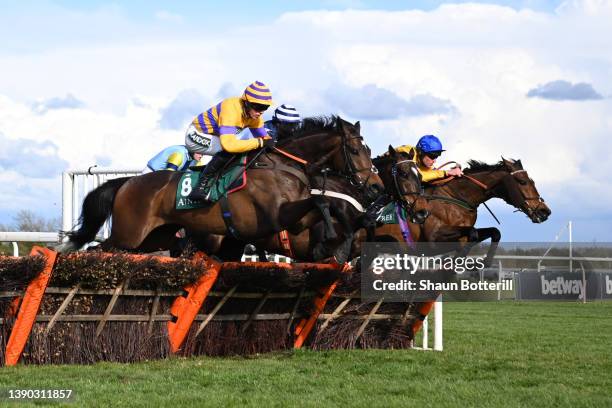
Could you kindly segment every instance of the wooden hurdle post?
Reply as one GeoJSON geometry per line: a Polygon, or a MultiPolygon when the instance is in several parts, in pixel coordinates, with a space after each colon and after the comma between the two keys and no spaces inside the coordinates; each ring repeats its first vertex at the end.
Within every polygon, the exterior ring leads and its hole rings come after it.
{"type": "MultiPolygon", "coordinates": [[[[327,303],[339,282],[341,281],[338,279],[326,287],[324,287],[319,289],[318,295],[314,298],[313,303],[314,309],[310,316],[301,320],[296,326],[295,331],[295,335],[294,348],[298,349],[301,348],[314,328],[319,316],[323,311],[327,303]]],[[[351,268],[349,264],[337,265],[341,269],[342,273],[347,273],[351,268]]]]}
{"type": "Polygon", "coordinates": [[[170,313],[172,316],[172,320],[168,322],[167,326],[171,352],[176,354],[180,349],[189,332],[190,328],[207,296],[218,277],[221,266],[221,264],[206,256],[204,253],[198,252],[194,257],[194,263],[204,262],[204,272],[196,283],[186,286],[183,295],[176,298],[171,308],[170,313]]]}
{"type": "Polygon", "coordinates": [[[45,265],[43,270],[36,278],[31,281],[26,290],[17,314],[17,318],[13,327],[6,347],[5,356],[5,366],[12,366],[16,365],[24,349],[31,332],[34,323],[44,294],[50,279],[57,255],[55,251],[45,248],[34,246],[31,251],[30,256],[41,255],[45,257],[45,265]]]}

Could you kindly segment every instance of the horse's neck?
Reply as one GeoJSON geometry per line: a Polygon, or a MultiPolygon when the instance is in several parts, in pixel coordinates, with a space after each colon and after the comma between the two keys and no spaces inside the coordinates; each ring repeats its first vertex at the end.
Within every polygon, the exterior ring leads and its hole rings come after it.
{"type": "Polygon", "coordinates": [[[436,187],[430,190],[431,194],[446,194],[466,201],[476,207],[492,198],[503,198],[496,187],[506,172],[502,171],[487,171],[478,173],[466,173],[466,175],[486,185],[486,189],[466,177],[455,178],[442,186],[436,187]]]}
{"type": "Polygon", "coordinates": [[[316,134],[306,135],[293,140],[286,144],[278,146],[282,149],[286,150],[311,163],[316,163],[320,165],[328,163],[333,155],[337,151],[338,143],[329,134],[317,133],[316,134]]]}
{"type": "Polygon", "coordinates": [[[324,179],[322,175],[316,178],[317,183],[316,187],[319,188],[344,194],[350,195],[356,198],[360,199],[362,194],[359,189],[350,184],[346,177],[331,175],[324,179]]]}

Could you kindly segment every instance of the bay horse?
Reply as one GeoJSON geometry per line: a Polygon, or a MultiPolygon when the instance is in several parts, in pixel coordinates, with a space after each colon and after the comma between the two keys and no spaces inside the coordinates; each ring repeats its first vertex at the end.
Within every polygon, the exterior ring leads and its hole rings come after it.
{"type": "MultiPolygon", "coordinates": [[[[468,162],[469,167],[464,170],[464,177],[453,178],[438,185],[428,185],[422,198],[427,201],[425,208],[430,214],[422,225],[411,223],[409,227],[413,240],[419,242],[464,242],[469,244],[463,248],[462,254],[466,254],[471,247],[487,239],[491,239],[491,245],[488,250],[485,264],[489,266],[501,236],[500,232],[496,227],[484,228],[473,228],[476,222],[478,206],[493,198],[499,198],[524,213],[535,223],[545,222],[552,212],[539,194],[534,182],[523,167],[521,161],[502,159],[499,163],[491,165],[473,159],[468,162]]],[[[376,228],[376,241],[404,241],[399,225],[387,224],[376,228]]],[[[419,207],[424,203],[420,201],[419,207]]]]}
{"type": "MultiPolygon", "coordinates": [[[[326,198],[330,204],[335,221],[334,225],[338,238],[328,241],[324,239],[325,231],[323,220],[300,232],[286,231],[287,235],[275,234],[254,242],[260,259],[266,260],[265,251],[282,254],[296,260],[316,262],[333,256],[336,262],[342,263],[359,255],[359,243],[367,238],[365,234],[360,234],[357,241],[354,234],[360,229],[374,227],[376,215],[370,219],[365,207],[367,200],[350,186],[333,177],[329,177],[321,188],[329,193],[326,198]],[[355,199],[357,203],[352,202],[351,198],[355,199]]],[[[395,202],[398,209],[403,207],[409,219],[418,224],[423,223],[428,214],[426,210],[417,209],[421,191],[421,177],[416,165],[405,152],[398,152],[390,145],[388,153],[372,160],[385,187],[386,202],[395,202]]],[[[219,255],[222,259],[239,260],[243,254],[243,244],[224,236],[219,255]]],[[[426,206],[424,202],[419,206],[426,206]]]]}
{"type": "Polygon", "coordinates": [[[363,143],[359,123],[353,125],[337,116],[304,119],[299,129],[279,142],[273,151],[258,151],[249,153],[248,162],[257,161],[247,171],[248,182],[246,187],[228,196],[228,208],[222,211],[219,201],[204,208],[188,210],[175,210],[176,190],[182,173],[162,171],[150,173],[139,176],[110,180],[88,194],[83,202],[79,230],[67,233],[69,240],[57,249],[63,252],[75,250],[94,240],[97,232],[108,217],[112,215],[111,236],[101,245],[104,250],[114,248],[140,252],[149,252],[170,248],[175,242],[175,233],[182,227],[192,234],[210,234],[227,235],[230,230],[222,213],[232,213],[233,233],[245,239],[257,239],[294,226],[298,221],[305,222],[303,218],[316,204],[310,193],[310,180],[326,168],[330,168],[345,176],[357,187],[363,189],[369,194],[375,195],[383,189],[382,182],[373,169],[369,148],[363,143]],[[285,154],[280,154],[280,147],[285,154]]]}

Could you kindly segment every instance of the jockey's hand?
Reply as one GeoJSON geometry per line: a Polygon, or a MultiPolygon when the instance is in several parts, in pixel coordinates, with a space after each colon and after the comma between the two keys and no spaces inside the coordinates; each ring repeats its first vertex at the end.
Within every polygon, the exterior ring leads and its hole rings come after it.
{"type": "Polygon", "coordinates": [[[446,172],[447,175],[450,176],[460,177],[463,175],[463,171],[458,167],[454,167],[446,172]]]}
{"type": "Polygon", "coordinates": [[[264,136],[263,148],[267,148],[271,149],[275,147],[276,143],[276,140],[273,139],[268,137],[269,138],[265,138],[264,136]]]}

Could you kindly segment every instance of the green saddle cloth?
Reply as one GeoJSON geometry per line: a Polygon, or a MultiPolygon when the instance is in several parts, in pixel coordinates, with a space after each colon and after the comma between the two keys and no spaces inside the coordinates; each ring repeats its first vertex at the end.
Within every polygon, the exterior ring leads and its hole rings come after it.
{"type": "MultiPolygon", "coordinates": [[[[383,224],[399,224],[395,203],[392,201],[384,207],[380,215],[378,216],[377,221],[383,224]]],[[[400,210],[403,218],[406,219],[406,211],[402,206],[401,210],[400,210]]]]}
{"type": "MultiPolygon", "coordinates": [[[[239,190],[246,186],[246,171],[245,173],[247,154],[243,154],[235,158],[221,176],[216,177],[206,185],[206,191],[210,193],[209,197],[212,202],[216,202],[223,196],[239,190]]],[[[200,178],[201,172],[184,172],[178,184],[176,195],[176,210],[183,210],[207,207],[210,203],[203,203],[199,201],[190,200],[188,197],[200,178]]]]}

